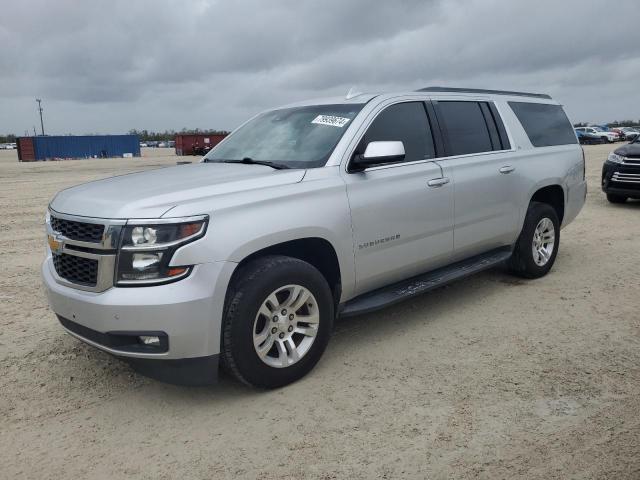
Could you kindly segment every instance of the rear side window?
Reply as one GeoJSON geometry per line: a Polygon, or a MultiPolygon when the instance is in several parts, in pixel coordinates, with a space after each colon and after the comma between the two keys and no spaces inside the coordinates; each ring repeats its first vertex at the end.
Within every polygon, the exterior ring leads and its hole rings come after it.
{"type": "Polygon", "coordinates": [[[381,112],[371,124],[359,145],[357,152],[363,154],[368,143],[375,141],[402,141],[405,149],[405,162],[435,158],[434,144],[430,126],[423,103],[419,102],[407,102],[390,106],[381,112]]]}
{"type": "Polygon", "coordinates": [[[446,140],[448,149],[448,155],[453,156],[509,149],[509,143],[502,122],[493,105],[486,102],[460,101],[437,101],[436,106],[438,119],[446,140]]]}
{"type": "Polygon", "coordinates": [[[561,106],[557,105],[522,102],[508,102],[523,127],[534,147],[540,147],[573,144],[577,143],[576,136],[572,126],[561,106]]]}

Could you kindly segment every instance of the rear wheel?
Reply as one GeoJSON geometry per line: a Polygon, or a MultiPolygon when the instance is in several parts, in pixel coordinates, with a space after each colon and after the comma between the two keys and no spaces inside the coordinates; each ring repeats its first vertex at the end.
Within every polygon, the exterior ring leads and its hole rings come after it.
{"type": "Polygon", "coordinates": [[[247,384],[262,388],[276,388],[294,382],[308,373],[319,360],[329,340],[334,316],[334,309],[331,291],[324,277],[315,267],[304,261],[284,256],[270,256],[256,260],[241,268],[228,295],[223,328],[223,363],[236,378],[247,384]]]}
{"type": "Polygon", "coordinates": [[[538,278],[547,274],[554,264],[559,245],[560,235],[560,228],[558,216],[554,208],[547,204],[532,201],[527,212],[523,228],[517,242],[512,256],[509,263],[510,270],[517,275],[527,278],[538,278]]]}
{"type": "Polygon", "coordinates": [[[627,201],[627,197],[619,195],[611,194],[607,193],[606,195],[607,199],[610,203],[619,204],[625,203],[627,201]]]}

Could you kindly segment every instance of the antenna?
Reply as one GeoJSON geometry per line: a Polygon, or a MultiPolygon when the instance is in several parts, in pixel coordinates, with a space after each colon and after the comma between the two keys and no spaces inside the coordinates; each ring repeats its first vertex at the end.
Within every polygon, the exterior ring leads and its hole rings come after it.
{"type": "Polygon", "coordinates": [[[358,91],[356,87],[351,87],[347,93],[345,97],[346,100],[349,100],[362,94],[362,92],[358,91]]]}

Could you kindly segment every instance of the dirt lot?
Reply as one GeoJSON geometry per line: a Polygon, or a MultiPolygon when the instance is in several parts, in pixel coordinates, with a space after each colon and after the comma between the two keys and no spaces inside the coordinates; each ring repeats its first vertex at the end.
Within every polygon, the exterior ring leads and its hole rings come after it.
{"type": "Polygon", "coordinates": [[[93,160],[19,164],[15,152],[0,151],[0,262],[5,273],[0,278],[0,478],[278,478],[591,478],[640,479],[640,201],[621,206],[608,205],[598,186],[601,164],[610,146],[587,147],[589,194],[583,213],[562,234],[560,252],[551,274],[537,281],[522,281],[496,269],[381,312],[339,322],[324,358],[307,378],[280,391],[262,392],[246,388],[225,377],[217,387],[192,389],[161,384],[132,373],[126,365],[67,336],[47,307],[38,272],[44,249],[43,219],[47,203],[57,190],[88,180],[176,163],[175,157],[148,152],[144,159],[93,160]]]}

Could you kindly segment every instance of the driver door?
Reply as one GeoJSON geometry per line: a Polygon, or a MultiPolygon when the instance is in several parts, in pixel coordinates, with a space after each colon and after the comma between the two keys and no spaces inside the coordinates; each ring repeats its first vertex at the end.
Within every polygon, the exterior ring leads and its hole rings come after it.
{"type": "Polygon", "coordinates": [[[356,272],[356,294],[360,294],[447,264],[451,259],[453,251],[453,186],[451,180],[443,177],[441,168],[435,160],[436,154],[429,120],[424,103],[415,101],[390,105],[380,112],[370,125],[356,149],[355,155],[363,153],[369,143],[375,141],[402,141],[405,149],[405,159],[368,168],[361,172],[346,173],[345,178],[352,219],[352,223],[356,272]]]}

